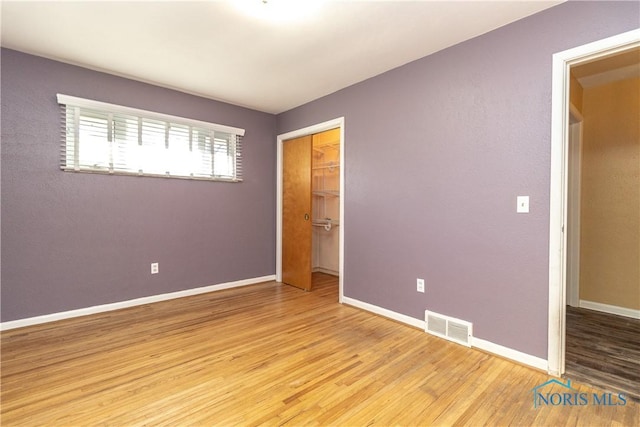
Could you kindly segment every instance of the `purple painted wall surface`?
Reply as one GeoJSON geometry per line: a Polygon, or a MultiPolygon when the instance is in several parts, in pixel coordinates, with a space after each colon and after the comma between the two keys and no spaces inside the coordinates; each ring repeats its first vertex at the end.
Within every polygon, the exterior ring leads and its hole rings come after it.
{"type": "Polygon", "coordinates": [[[2,125],[2,257],[1,320],[7,321],[209,285],[275,274],[275,116],[4,49],[1,63],[2,125]],[[65,94],[247,129],[243,144],[244,182],[238,184],[170,179],[66,173],[59,169],[60,135],[60,111],[56,101],[56,93],[65,94]],[[150,275],[150,262],[159,262],[160,274],[150,275]]]}
{"type": "Polygon", "coordinates": [[[345,295],[422,320],[426,309],[474,322],[474,336],[545,359],[547,355],[551,83],[553,53],[640,27],[640,2],[568,2],[279,115],[278,134],[341,116],[345,116],[345,295]],[[516,214],[517,195],[530,195],[531,213],[516,214]],[[426,278],[426,294],[416,293],[416,277],[426,278]]]}

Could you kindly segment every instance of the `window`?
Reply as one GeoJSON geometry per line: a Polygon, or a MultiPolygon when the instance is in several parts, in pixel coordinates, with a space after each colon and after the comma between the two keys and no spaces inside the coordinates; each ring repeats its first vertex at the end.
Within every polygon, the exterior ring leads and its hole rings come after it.
{"type": "Polygon", "coordinates": [[[169,177],[237,182],[242,181],[241,140],[245,130],[227,126],[193,120],[58,94],[58,103],[62,105],[63,125],[61,168],[66,171],[169,177]]]}

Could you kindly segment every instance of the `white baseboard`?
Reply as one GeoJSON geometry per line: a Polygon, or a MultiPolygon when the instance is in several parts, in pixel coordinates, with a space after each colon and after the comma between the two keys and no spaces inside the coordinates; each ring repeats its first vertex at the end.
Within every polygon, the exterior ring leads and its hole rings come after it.
{"type": "Polygon", "coordinates": [[[627,308],[595,302],[584,300],[579,300],[579,307],[593,310],[607,313],[617,315],[628,317],[636,319],[640,319],[640,310],[627,308]]]}
{"type": "Polygon", "coordinates": [[[7,330],[50,322],[120,309],[189,296],[232,288],[251,285],[264,282],[275,280],[275,275],[260,277],[213,285],[169,293],[161,294],[124,301],[94,306],[73,310],[63,312],[55,313],[0,323],[0,330],[7,330]]]}
{"type": "Polygon", "coordinates": [[[543,371],[548,373],[548,361],[544,359],[525,353],[488,341],[476,337],[472,337],[472,347],[494,354],[543,371]]]}
{"type": "MultiPolygon", "coordinates": [[[[534,356],[497,344],[476,337],[472,337],[470,346],[514,361],[547,372],[548,368],[548,361],[544,359],[534,356]]],[[[342,303],[371,312],[424,330],[425,328],[425,321],[408,316],[383,308],[348,297],[344,297],[342,303]]]]}
{"type": "Polygon", "coordinates": [[[408,316],[377,306],[351,298],[344,296],[342,302],[342,303],[374,313],[418,328],[424,330],[425,328],[425,324],[424,320],[421,320],[408,316]]]}
{"type": "Polygon", "coordinates": [[[316,272],[323,273],[335,276],[339,276],[339,272],[335,270],[333,270],[321,267],[314,267],[312,270],[312,272],[316,272]]]}

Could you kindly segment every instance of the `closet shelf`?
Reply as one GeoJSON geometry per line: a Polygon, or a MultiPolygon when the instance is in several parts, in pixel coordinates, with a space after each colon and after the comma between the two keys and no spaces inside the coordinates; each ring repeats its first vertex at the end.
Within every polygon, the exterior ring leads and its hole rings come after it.
{"type": "Polygon", "coordinates": [[[313,219],[312,221],[313,225],[325,225],[330,223],[333,225],[339,225],[339,221],[338,219],[324,218],[319,218],[317,219],[313,219]]]}
{"type": "Polygon", "coordinates": [[[330,231],[335,227],[339,226],[339,220],[334,220],[330,218],[325,218],[321,219],[314,219],[311,224],[315,227],[320,227],[324,228],[325,231],[330,231]]]}
{"type": "Polygon", "coordinates": [[[339,190],[313,190],[313,195],[324,197],[340,197],[340,193],[339,190]]]}
{"type": "Polygon", "coordinates": [[[319,163],[313,166],[312,169],[314,170],[318,170],[329,169],[329,171],[340,168],[339,162],[335,162],[331,161],[332,162],[319,163]]]}

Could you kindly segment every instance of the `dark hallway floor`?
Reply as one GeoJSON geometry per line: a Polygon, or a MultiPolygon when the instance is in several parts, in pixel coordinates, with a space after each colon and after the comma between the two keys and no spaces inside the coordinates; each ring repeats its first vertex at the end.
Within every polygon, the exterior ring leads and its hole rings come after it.
{"type": "Polygon", "coordinates": [[[640,320],[595,311],[587,309],[567,306],[566,319],[566,358],[565,377],[608,391],[625,393],[636,401],[640,401],[640,320]]]}

